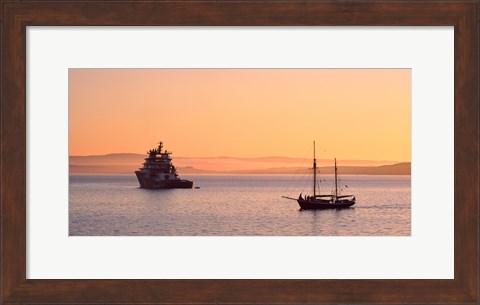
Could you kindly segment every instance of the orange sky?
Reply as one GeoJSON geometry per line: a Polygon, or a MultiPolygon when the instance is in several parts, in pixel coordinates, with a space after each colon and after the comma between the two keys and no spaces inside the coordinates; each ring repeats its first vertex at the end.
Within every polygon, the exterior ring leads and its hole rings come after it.
{"type": "Polygon", "coordinates": [[[126,152],[143,153],[154,146],[160,140],[164,141],[167,149],[173,151],[175,156],[205,157],[210,156],[226,156],[249,157],[274,156],[307,157],[311,155],[312,141],[317,140],[317,158],[410,161],[411,139],[411,69],[69,69],[69,141],[70,155],[88,155],[126,152]]]}

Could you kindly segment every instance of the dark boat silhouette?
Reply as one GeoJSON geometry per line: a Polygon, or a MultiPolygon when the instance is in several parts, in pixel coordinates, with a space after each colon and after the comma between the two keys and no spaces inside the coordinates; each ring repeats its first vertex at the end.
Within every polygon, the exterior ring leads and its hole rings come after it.
{"type": "Polygon", "coordinates": [[[159,142],[158,148],[151,149],[147,152],[148,156],[143,164],[142,168],[135,172],[141,188],[162,189],[187,188],[193,188],[193,181],[185,180],[179,178],[175,167],[172,163],[171,152],[167,152],[167,150],[162,151],[163,146],[163,142],[159,142]]]}
{"type": "Polygon", "coordinates": [[[338,192],[337,174],[337,170],[336,157],[335,160],[335,189],[333,194],[316,194],[317,181],[317,170],[315,154],[315,142],[314,140],[313,169],[313,196],[307,195],[302,197],[301,193],[298,198],[294,198],[283,196],[282,197],[287,199],[296,200],[298,203],[301,209],[339,209],[348,208],[352,206],[356,203],[356,199],[354,195],[339,195],[338,192]]]}

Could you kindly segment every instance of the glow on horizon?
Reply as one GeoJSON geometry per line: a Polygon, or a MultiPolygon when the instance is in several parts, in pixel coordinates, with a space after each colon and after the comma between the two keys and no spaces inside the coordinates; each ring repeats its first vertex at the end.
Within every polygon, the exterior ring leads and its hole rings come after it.
{"type": "Polygon", "coordinates": [[[166,149],[173,151],[175,156],[204,157],[226,156],[245,157],[279,156],[294,157],[307,157],[311,155],[312,141],[317,140],[317,158],[334,158],[355,160],[382,160],[411,161],[411,69],[69,69],[69,155],[90,155],[114,153],[144,153],[160,140],[164,140],[166,149]]]}

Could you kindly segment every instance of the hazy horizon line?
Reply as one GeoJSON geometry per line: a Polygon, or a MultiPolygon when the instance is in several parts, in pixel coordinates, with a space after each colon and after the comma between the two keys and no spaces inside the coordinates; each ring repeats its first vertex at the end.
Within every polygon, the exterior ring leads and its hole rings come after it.
{"type": "MultiPolygon", "coordinates": [[[[267,156],[258,156],[254,157],[252,156],[248,157],[232,156],[228,156],[222,155],[220,156],[175,156],[176,159],[183,158],[199,159],[218,158],[246,159],[274,158],[279,158],[302,159],[314,159],[311,157],[284,156],[277,155],[267,156]]],[[[123,155],[140,155],[144,156],[148,154],[144,153],[122,152],[114,152],[116,153],[93,154],[81,155],[75,154],[77,155],[69,155],[69,157],[98,157],[102,156],[123,155]]],[[[364,161],[387,162],[396,162],[400,163],[407,162],[411,162],[411,160],[393,160],[381,159],[383,160],[375,159],[361,159],[343,158],[339,160],[358,161],[364,161]]],[[[316,160],[329,160],[334,158],[317,157],[316,160]]]]}

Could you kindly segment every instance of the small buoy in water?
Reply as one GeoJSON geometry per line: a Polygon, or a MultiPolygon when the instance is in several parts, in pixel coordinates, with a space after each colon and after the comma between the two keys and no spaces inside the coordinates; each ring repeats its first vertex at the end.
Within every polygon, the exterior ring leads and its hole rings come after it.
{"type": "Polygon", "coordinates": [[[197,186],[196,188],[195,186],[195,189],[199,189],[201,188],[197,186]]]}

